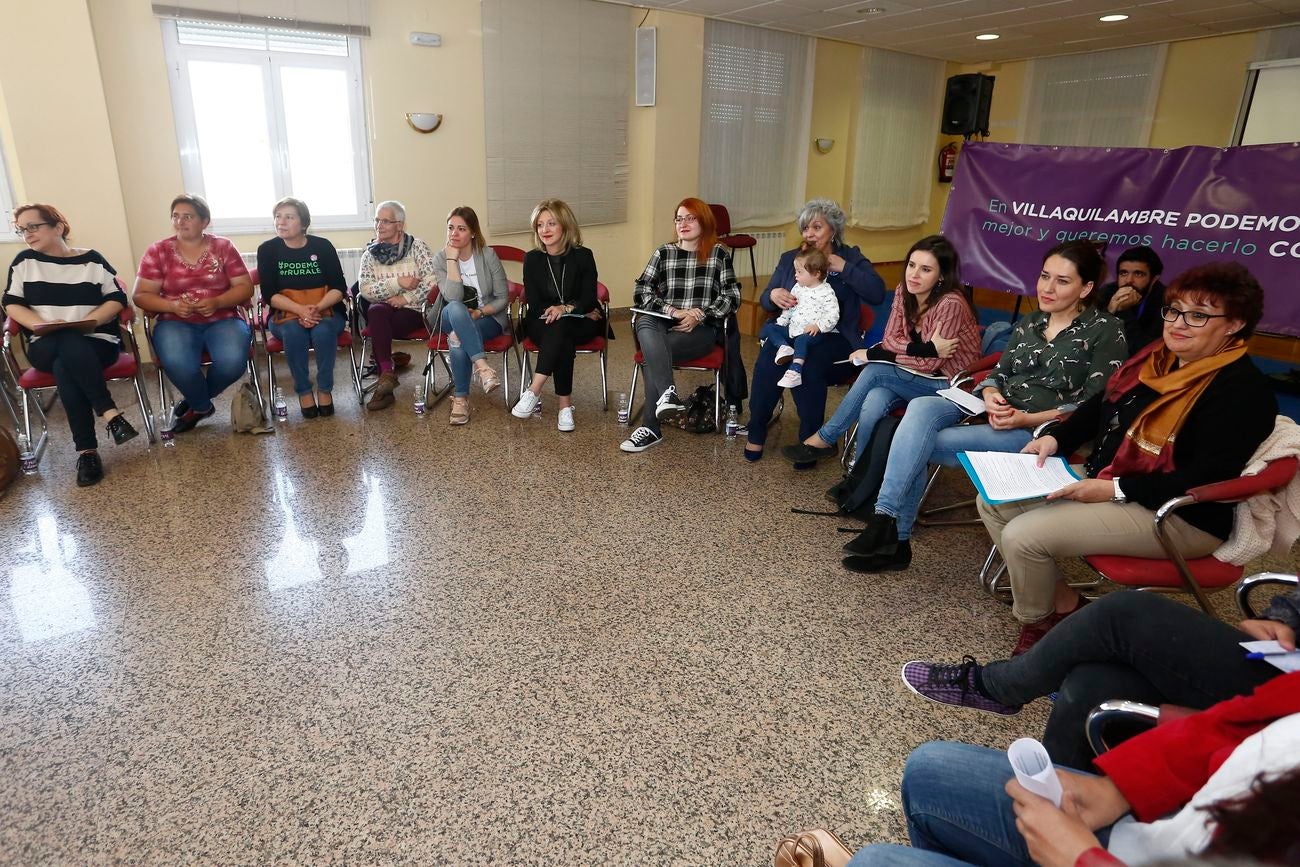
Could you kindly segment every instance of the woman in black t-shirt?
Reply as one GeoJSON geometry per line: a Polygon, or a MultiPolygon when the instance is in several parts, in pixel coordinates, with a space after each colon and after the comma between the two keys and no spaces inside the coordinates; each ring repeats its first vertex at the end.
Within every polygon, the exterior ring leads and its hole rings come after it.
{"type": "Polygon", "coordinates": [[[339,335],[347,325],[346,310],[343,301],[347,286],[338,255],[331,242],[321,237],[306,234],[312,220],[307,205],[298,199],[286,197],[277,203],[273,212],[277,237],[260,244],[257,253],[258,268],[262,299],[271,309],[269,326],[273,335],[282,342],[303,417],[332,416],[334,412],[332,396],[334,368],[339,335]],[[308,360],[309,350],[316,351],[316,380],[314,396],[308,360]]]}
{"type": "Polygon", "coordinates": [[[524,329],[526,334],[539,348],[535,373],[512,411],[516,417],[527,418],[532,415],[547,379],[553,377],[559,407],[557,429],[564,432],[574,431],[573,407],[571,395],[576,347],[605,333],[607,327],[597,297],[597,269],[592,252],[581,245],[581,232],[570,206],[558,199],[547,199],[533,209],[531,221],[536,249],[525,254],[523,277],[527,307],[524,329]]]}

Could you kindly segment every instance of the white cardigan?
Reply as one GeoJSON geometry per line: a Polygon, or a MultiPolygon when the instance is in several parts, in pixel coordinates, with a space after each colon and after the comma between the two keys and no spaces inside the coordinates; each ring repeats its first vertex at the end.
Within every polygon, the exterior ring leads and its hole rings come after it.
{"type": "MultiPolygon", "coordinates": [[[[1213,553],[1218,560],[1236,565],[1243,565],[1267,553],[1284,557],[1300,535],[1300,472],[1291,483],[1278,491],[1259,494],[1235,506],[1233,531],[1229,539],[1213,553]]],[[[1257,449],[1244,471],[1243,475],[1254,475],[1263,470],[1267,462],[1285,457],[1300,457],[1300,428],[1288,417],[1278,415],[1273,431],[1257,449]]]]}

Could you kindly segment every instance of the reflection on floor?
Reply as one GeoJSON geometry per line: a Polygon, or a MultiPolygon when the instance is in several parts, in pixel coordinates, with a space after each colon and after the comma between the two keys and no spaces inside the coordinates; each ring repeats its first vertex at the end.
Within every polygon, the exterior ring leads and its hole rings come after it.
{"type": "MultiPolygon", "coordinates": [[[[834,519],[791,515],[790,505],[816,506],[838,467],[796,474],[774,448],[796,438],[793,412],[773,427],[767,460],[745,464],[739,441],[669,431],[666,444],[640,455],[621,454],[615,411],[601,412],[595,362],[578,360],[577,432],[557,433],[553,394],[534,420],[512,419],[497,396],[474,395],[471,425],[448,427],[446,402],[417,418],[407,373],[393,410],[367,414],[342,390],[335,418],[304,421],[294,412],[273,437],[232,436],[221,412],[168,450],[137,441],[104,451],[108,479],[90,490],[73,486],[74,459],[61,410],[39,476],[20,480],[3,501],[4,594],[0,620],[0,861],[16,863],[329,863],[768,864],[775,839],[802,826],[829,825],[853,843],[905,839],[896,794],[904,757],[919,742],[952,737],[997,746],[1042,730],[1045,702],[1007,720],[936,708],[909,695],[897,674],[908,658],[1004,654],[1016,635],[1007,608],[982,596],[973,581],[988,541],[979,527],[921,531],[911,571],[868,578],[841,570],[834,519]]],[[[628,380],[631,348],[624,329],[611,361],[611,405],[628,380]]],[[[953,477],[940,497],[965,496],[965,481],[953,477]]]]}

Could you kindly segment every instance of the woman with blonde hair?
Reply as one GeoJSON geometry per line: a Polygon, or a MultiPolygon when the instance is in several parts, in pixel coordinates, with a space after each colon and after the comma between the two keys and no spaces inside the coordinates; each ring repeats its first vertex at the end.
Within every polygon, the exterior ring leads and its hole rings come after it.
{"type": "Polygon", "coordinates": [[[597,270],[593,254],[582,245],[581,230],[570,207],[560,199],[546,199],[533,208],[531,219],[535,248],[526,254],[523,265],[523,279],[527,309],[523,328],[528,338],[539,347],[533,380],[524,390],[511,413],[520,418],[530,418],[539,401],[542,388],[549,377],[554,377],[554,387],[559,406],[557,429],[565,433],[575,430],[571,395],[576,346],[602,335],[606,326],[597,297],[597,270]]]}

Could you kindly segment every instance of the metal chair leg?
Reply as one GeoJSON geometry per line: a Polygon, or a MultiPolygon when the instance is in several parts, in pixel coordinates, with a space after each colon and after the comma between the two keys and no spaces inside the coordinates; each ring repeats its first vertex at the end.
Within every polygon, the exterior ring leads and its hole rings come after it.
{"type": "Polygon", "coordinates": [[[631,382],[628,393],[629,397],[629,420],[635,417],[634,408],[635,410],[635,392],[637,383],[641,368],[641,364],[634,364],[633,372],[631,382]]]}
{"type": "Polygon", "coordinates": [[[751,263],[751,272],[755,288],[759,287],[758,286],[754,253],[754,248],[750,247],[748,250],[751,263]]]}
{"type": "Polygon", "coordinates": [[[607,381],[607,351],[602,349],[599,355],[602,389],[603,405],[602,407],[603,411],[608,411],[609,405],[609,393],[607,381]]]}

